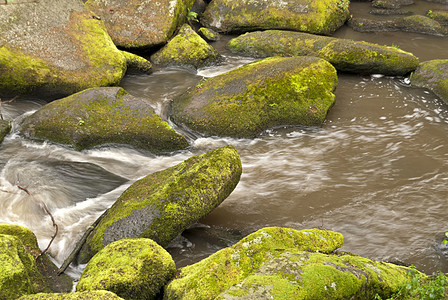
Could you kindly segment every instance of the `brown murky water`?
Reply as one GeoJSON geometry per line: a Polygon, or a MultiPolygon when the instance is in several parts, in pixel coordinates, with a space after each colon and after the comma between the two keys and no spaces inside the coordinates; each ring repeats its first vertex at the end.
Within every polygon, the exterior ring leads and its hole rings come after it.
{"type": "MultiPolygon", "coordinates": [[[[413,264],[428,273],[438,270],[448,272],[448,252],[441,243],[448,226],[448,106],[430,92],[410,87],[407,78],[339,74],[339,83],[336,93],[336,104],[331,110],[324,126],[317,128],[292,127],[270,130],[255,139],[206,138],[187,132],[192,148],[167,156],[156,156],[125,148],[104,148],[80,152],[48,143],[25,141],[14,133],[8,136],[0,148],[0,222],[25,224],[36,233],[42,246],[47,244],[53,232],[51,222],[36,203],[43,199],[52,210],[61,231],[50,251],[56,261],[61,264],[85,229],[135,180],[152,172],[169,167],[191,156],[231,143],[239,150],[243,165],[243,175],[235,191],[212,213],[183,234],[185,238],[172,243],[169,249],[179,266],[193,263],[238,240],[243,236],[265,226],[284,226],[300,229],[316,227],[343,232],[345,239],[343,250],[375,259],[413,264]],[[16,189],[15,183],[27,187],[34,196],[29,197],[16,189]]],[[[121,84],[131,94],[147,97],[158,112],[165,116],[169,101],[205,76],[213,76],[251,61],[245,58],[231,56],[225,49],[225,40],[213,45],[227,56],[225,65],[192,74],[178,69],[156,70],[152,75],[128,75],[121,84]]],[[[415,54],[423,60],[448,57],[448,38],[398,32],[361,34],[344,27],[334,36],[398,46],[415,54]]],[[[17,123],[23,115],[39,108],[44,102],[40,100],[29,100],[2,105],[3,116],[17,123]]],[[[353,12],[368,12],[368,3],[355,3],[353,12]]],[[[417,1],[417,9],[424,11],[433,5],[417,1]]],[[[73,277],[79,276],[80,268],[71,270],[73,277]]]]}

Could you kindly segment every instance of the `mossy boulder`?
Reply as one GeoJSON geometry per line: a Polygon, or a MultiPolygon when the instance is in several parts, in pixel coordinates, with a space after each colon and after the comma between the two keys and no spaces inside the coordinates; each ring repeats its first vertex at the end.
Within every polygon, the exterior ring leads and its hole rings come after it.
{"type": "Polygon", "coordinates": [[[145,49],[150,49],[165,44],[175,31],[177,27],[181,25],[185,22],[188,12],[195,1],[193,0],[160,0],[156,1],[126,0],[111,0],[107,1],[99,0],[90,0],[86,2],[86,7],[100,16],[105,23],[108,32],[116,45],[124,48],[145,49]]]}
{"type": "Polygon", "coordinates": [[[57,2],[50,0],[39,0],[20,4],[0,5],[0,94],[9,95],[39,93],[54,98],[68,95],[92,87],[118,85],[126,70],[126,59],[115,46],[107,33],[102,21],[85,8],[83,2],[79,0],[62,0],[57,2]]]}
{"type": "Polygon", "coordinates": [[[216,207],[230,194],[239,182],[242,170],[240,159],[236,149],[232,146],[226,146],[203,154],[194,156],[175,166],[149,175],[131,185],[117,200],[100,221],[88,238],[82,249],[78,261],[85,262],[108,244],[124,238],[135,238],[140,237],[152,239],[162,246],[166,245],[184,230],[212,211],[216,207]]]}
{"type": "Polygon", "coordinates": [[[125,57],[126,58],[127,70],[135,72],[148,74],[152,73],[152,65],[150,61],[142,57],[132,53],[125,51],[121,51],[122,53],[125,57]]]}
{"type": "Polygon", "coordinates": [[[419,64],[418,58],[411,54],[397,48],[377,45],[371,43],[354,41],[347,39],[342,39],[313,35],[304,33],[273,30],[254,32],[245,34],[230,40],[227,46],[233,52],[242,55],[249,55],[255,57],[282,56],[314,56],[319,57],[328,61],[339,71],[367,74],[377,73],[388,75],[404,75],[416,69],[419,64]]]}
{"type": "Polygon", "coordinates": [[[35,258],[40,252],[35,235],[27,228],[17,225],[12,225],[0,224],[0,299],[16,299],[23,295],[41,292],[66,292],[71,291],[72,285],[72,279],[66,275],[57,276],[57,268],[45,254],[40,256],[36,261],[35,258]]]}
{"type": "Polygon", "coordinates": [[[448,104],[448,59],[441,59],[439,60],[433,60],[422,62],[415,72],[410,76],[411,85],[416,87],[427,88],[434,92],[438,96],[444,101],[448,104]]]}
{"type": "Polygon", "coordinates": [[[435,20],[444,26],[448,26],[448,11],[435,10],[433,11],[429,11],[427,14],[427,16],[435,20]]]}
{"type": "Polygon", "coordinates": [[[109,291],[101,290],[99,291],[92,291],[69,293],[38,293],[36,294],[23,296],[17,300],[110,300],[117,300],[124,299],[109,291]]]}
{"type": "Polygon", "coordinates": [[[221,55],[210,45],[195,32],[188,24],[184,24],[176,36],[172,39],[160,50],[151,56],[151,60],[156,64],[167,66],[178,66],[196,69],[214,64],[215,64],[221,60],[221,55]]]}
{"type": "Polygon", "coordinates": [[[203,27],[202,27],[198,29],[198,34],[207,41],[211,42],[218,41],[220,38],[220,34],[211,29],[203,27]]]}
{"type": "Polygon", "coordinates": [[[176,266],[171,256],[168,252],[155,242],[149,239],[139,238],[141,239],[123,239],[112,243],[108,245],[95,255],[88,263],[76,287],[77,291],[106,290],[114,292],[119,296],[125,299],[156,299],[156,297],[167,282],[173,278],[176,272],[176,266]]]}
{"type": "Polygon", "coordinates": [[[119,87],[92,88],[47,104],[33,114],[25,118],[21,126],[21,133],[27,137],[37,139],[47,139],[58,143],[72,145],[78,150],[106,144],[120,144],[129,145],[155,153],[166,152],[187,148],[188,144],[185,138],[176,132],[156,114],[150,105],[143,99],[132,96],[119,87]]]}
{"type": "Polygon", "coordinates": [[[437,21],[428,17],[420,15],[411,15],[413,16],[398,17],[390,19],[381,20],[375,19],[353,17],[348,23],[349,26],[356,31],[363,32],[373,32],[396,31],[412,32],[431,35],[443,36],[448,34],[448,30],[437,21]]]}
{"type": "Polygon", "coordinates": [[[0,120],[0,143],[2,142],[6,135],[10,132],[11,128],[11,126],[10,121],[2,120],[0,120]]]}
{"type": "Polygon", "coordinates": [[[171,110],[172,120],[179,125],[188,127],[204,134],[237,137],[253,137],[270,128],[286,125],[306,125],[317,126],[322,124],[328,111],[333,104],[335,99],[333,92],[337,83],[336,71],[330,63],[315,57],[295,57],[291,58],[271,57],[249,64],[227,73],[201,81],[194,87],[172,101],[171,110]]]}
{"type": "Polygon", "coordinates": [[[238,33],[257,30],[278,29],[292,30],[329,35],[345,23],[349,15],[348,5],[350,1],[344,0],[282,0],[284,1],[274,0],[255,1],[251,0],[214,0],[208,6],[200,18],[201,23],[205,26],[224,33],[238,33]]]}
{"type": "Polygon", "coordinates": [[[339,255],[331,253],[343,244],[343,236],[335,232],[315,229],[298,231],[286,228],[268,227],[251,234],[233,246],[224,249],[197,263],[180,269],[175,279],[166,286],[164,300],[177,299],[373,299],[376,294],[386,298],[398,290],[409,277],[407,268],[352,255],[339,255]]]}

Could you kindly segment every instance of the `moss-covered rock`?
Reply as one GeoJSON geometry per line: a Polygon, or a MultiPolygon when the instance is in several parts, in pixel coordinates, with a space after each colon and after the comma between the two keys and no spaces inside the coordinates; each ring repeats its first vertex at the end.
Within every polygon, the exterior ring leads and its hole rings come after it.
{"type": "Polygon", "coordinates": [[[108,32],[116,45],[125,48],[137,48],[139,49],[152,48],[165,44],[175,31],[177,27],[181,25],[185,22],[188,12],[195,1],[193,0],[160,0],[156,1],[144,0],[129,0],[125,1],[121,0],[110,0],[106,1],[100,0],[90,0],[86,2],[86,6],[101,17],[104,21],[108,32]]]}
{"type": "Polygon", "coordinates": [[[257,30],[278,29],[292,30],[329,35],[345,23],[349,15],[349,1],[345,0],[285,0],[281,1],[277,0],[214,0],[208,6],[205,11],[201,16],[201,23],[205,26],[224,33],[238,33],[257,30]]]}
{"type": "Polygon", "coordinates": [[[409,277],[407,268],[352,255],[342,255],[330,254],[343,244],[342,234],[317,229],[297,231],[292,229],[272,227],[262,229],[248,236],[233,246],[226,248],[195,264],[180,269],[175,279],[166,286],[164,300],[175,299],[372,299],[377,294],[382,297],[387,297],[397,290],[409,277]]]}
{"type": "Polygon", "coordinates": [[[126,59],[127,67],[128,71],[131,71],[149,74],[152,72],[152,65],[150,61],[142,57],[132,53],[125,51],[121,51],[123,55],[124,55],[126,59]]]}
{"type": "Polygon", "coordinates": [[[168,252],[155,242],[149,239],[123,239],[112,243],[108,245],[95,255],[88,263],[76,287],[77,291],[98,290],[106,290],[111,291],[126,299],[155,299],[166,283],[173,278],[176,272],[176,267],[172,258],[168,252]]]}
{"type": "Polygon", "coordinates": [[[438,96],[448,104],[448,59],[444,59],[442,60],[433,60],[422,62],[415,72],[410,76],[411,85],[417,87],[427,88],[431,90],[438,96]]]}
{"type": "Polygon", "coordinates": [[[221,60],[221,55],[210,45],[197,34],[188,24],[184,24],[176,36],[171,40],[160,50],[151,56],[151,60],[156,64],[168,66],[172,66],[191,67],[195,69],[215,64],[221,60]]]}
{"type": "Polygon", "coordinates": [[[39,93],[54,97],[65,96],[92,87],[118,85],[126,70],[126,61],[121,52],[117,49],[108,35],[102,21],[95,18],[84,6],[80,0],[63,0],[55,2],[50,0],[40,0],[17,5],[0,5],[0,93],[10,95],[33,93],[39,93]]]}
{"type": "Polygon", "coordinates": [[[146,103],[144,99],[134,97],[119,87],[93,88],[47,104],[36,112],[24,119],[20,130],[27,138],[46,139],[59,143],[72,145],[78,150],[111,143],[129,145],[156,153],[172,151],[186,148],[188,144],[185,138],[176,132],[156,114],[150,105],[146,103]]]}
{"type": "Polygon", "coordinates": [[[11,129],[11,125],[9,121],[4,120],[0,120],[0,143],[2,142],[5,136],[9,133],[11,129]]]}
{"type": "Polygon", "coordinates": [[[21,226],[0,224],[0,299],[15,299],[23,295],[41,292],[67,292],[71,290],[73,280],[66,275],[57,276],[57,268],[45,254],[40,256],[36,261],[35,258],[40,252],[35,235],[28,229],[21,226]]]}
{"type": "Polygon", "coordinates": [[[433,11],[428,11],[427,16],[435,20],[444,26],[448,26],[448,11],[435,10],[433,11]]]}
{"type": "Polygon", "coordinates": [[[396,48],[378,45],[365,42],[359,42],[346,39],[340,39],[295,32],[272,30],[267,31],[247,33],[229,41],[228,46],[232,52],[244,55],[249,55],[255,57],[282,56],[314,56],[322,58],[330,62],[337,69],[341,71],[365,74],[379,73],[387,75],[403,75],[416,69],[419,63],[418,59],[412,54],[396,48]]]}
{"type": "Polygon", "coordinates": [[[207,41],[211,42],[218,41],[220,38],[220,34],[211,29],[203,27],[202,27],[198,30],[198,34],[207,41]]]}
{"type": "Polygon", "coordinates": [[[115,294],[109,291],[102,290],[100,291],[88,291],[84,292],[66,293],[41,293],[30,295],[23,296],[17,300],[110,300],[119,300],[124,298],[119,297],[115,294]]]}
{"type": "Polygon", "coordinates": [[[171,115],[174,122],[208,135],[214,135],[238,137],[253,137],[265,130],[273,127],[287,125],[309,125],[314,126],[321,125],[335,99],[333,92],[337,83],[336,70],[327,62],[315,57],[296,57],[290,58],[272,57],[249,64],[227,73],[201,81],[196,86],[175,99],[171,107],[171,115]]]}
{"type": "Polygon", "coordinates": [[[107,245],[119,239],[139,237],[150,238],[162,246],[166,245],[184,230],[212,211],[216,207],[233,191],[239,181],[242,170],[240,159],[236,149],[232,146],[226,146],[203,154],[194,156],[183,162],[168,169],[151,174],[131,185],[119,198],[100,221],[88,238],[79,256],[79,262],[85,262],[96,253],[107,245]]]}
{"type": "Polygon", "coordinates": [[[443,36],[448,34],[448,30],[437,21],[425,16],[417,15],[411,15],[413,16],[399,17],[383,20],[353,17],[348,23],[349,26],[356,31],[363,32],[372,32],[395,31],[414,32],[423,34],[443,36]]]}

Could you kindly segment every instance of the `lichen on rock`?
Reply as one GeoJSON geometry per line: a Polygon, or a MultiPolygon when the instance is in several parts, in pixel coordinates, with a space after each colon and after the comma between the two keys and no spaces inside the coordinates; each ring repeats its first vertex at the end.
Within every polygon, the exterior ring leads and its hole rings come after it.
{"type": "Polygon", "coordinates": [[[284,56],[314,56],[319,57],[328,61],[339,71],[367,74],[404,75],[416,69],[419,63],[418,58],[411,54],[395,47],[382,46],[370,43],[313,35],[304,33],[275,30],[262,31],[247,33],[230,40],[227,46],[233,52],[242,55],[249,55],[255,57],[284,56]]]}
{"type": "Polygon", "coordinates": [[[109,291],[101,290],[97,291],[91,291],[68,293],[40,293],[29,295],[23,296],[17,300],[117,300],[124,299],[109,291]]]}
{"type": "Polygon", "coordinates": [[[124,55],[125,59],[126,57],[127,71],[132,71],[141,73],[150,74],[152,71],[152,66],[151,62],[143,57],[137,55],[126,51],[122,51],[120,52],[124,55]]]}
{"type": "Polygon", "coordinates": [[[438,96],[445,102],[448,103],[448,59],[439,59],[437,60],[433,60],[422,62],[415,72],[410,76],[411,85],[416,87],[427,88],[434,92],[438,96]]]}
{"type": "Polygon", "coordinates": [[[123,239],[112,243],[108,245],[99,252],[90,260],[82,274],[76,287],[77,291],[107,290],[112,292],[125,299],[156,299],[157,295],[166,283],[173,278],[176,272],[176,266],[171,256],[168,252],[155,242],[149,239],[139,238],[141,239],[123,239]]]}
{"type": "Polygon", "coordinates": [[[129,145],[155,153],[169,152],[186,148],[189,144],[184,137],[176,132],[154,112],[153,108],[142,99],[132,96],[120,87],[93,88],[47,104],[36,112],[24,119],[21,128],[21,133],[30,138],[39,139],[47,139],[58,143],[72,145],[78,150],[106,144],[116,144],[129,145]]]}
{"type": "Polygon", "coordinates": [[[315,57],[293,57],[289,58],[271,57],[249,64],[227,73],[201,81],[193,88],[176,98],[171,104],[171,118],[177,125],[186,126],[203,134],[238,137],[254,137],[267,129],[279,126],[297,125],[318,126],[322,124],[328,111],[333,104],[335,99],[333,92],[336,88],[337,80],[336,71],[333,66],[326,61],[315,57]]]}
{"type": "Polygon", "coordinates": [[[232,146],[226,146],[203,154],[194,156],[175,166],[149,175],[131,185],[110,208],[88,238],[81,252],[78,261],[87,262],[93,255],[112,242],[125,238],[134,238],[139,237],[150,238],[164,247],[184,230],[212,211],[216,207],[231,193],[238,183],[242,172],[241,162],[236,149],[232,146]]]}
{"type": "Polygon", "coordinates": [[[178,66],[196,69],[214,64],[215,64],[221,60],[221,55],[210,45],[197,34],[188,24],[184,24],[181,28],[176,36],[172,39],[161,49],[153,55],[151,56],[151,60],[156,64],[167,66],[178,66]]]}

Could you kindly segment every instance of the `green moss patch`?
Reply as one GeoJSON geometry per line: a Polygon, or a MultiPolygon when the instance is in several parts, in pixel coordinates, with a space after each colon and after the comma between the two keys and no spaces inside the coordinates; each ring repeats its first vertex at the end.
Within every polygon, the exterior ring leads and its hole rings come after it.
{"type": "Polygon", "coordinates": [[[110,300],[108,299],[115,300],[124,299],[119,297],[115,294],[111,292],[102,290],[103,291],[91,291],[71,293],[41,293],[30,295],[23,296],[18,300],[110,300]]]}
{"type": "Polygon", "coordinates": [[[132,53],[125,51],[121,51],[121,53],[125,56],[127,65],[128,71],[135,71],[143,73],[150,74],[152,71],[152,65],[150,61],[142,57],[132,53]]]}
{"type": "Polygon", "coordinates": [[[9,121],[4,120],[0,120],[0,143],[2,142],[5,137],[10,131],[11,129],[11,125],[9,121]]]}
{"type": "Polygon", "coordinates": [[[427,88],[433,91],[437,95],[444,101],[448,104],[448,59],[443,59],[445,60],[439,59],[441,60],[433,60],[422,62],[415,72],[411,75],[410,79],[412,85],[418,87],[427,88]]]}

